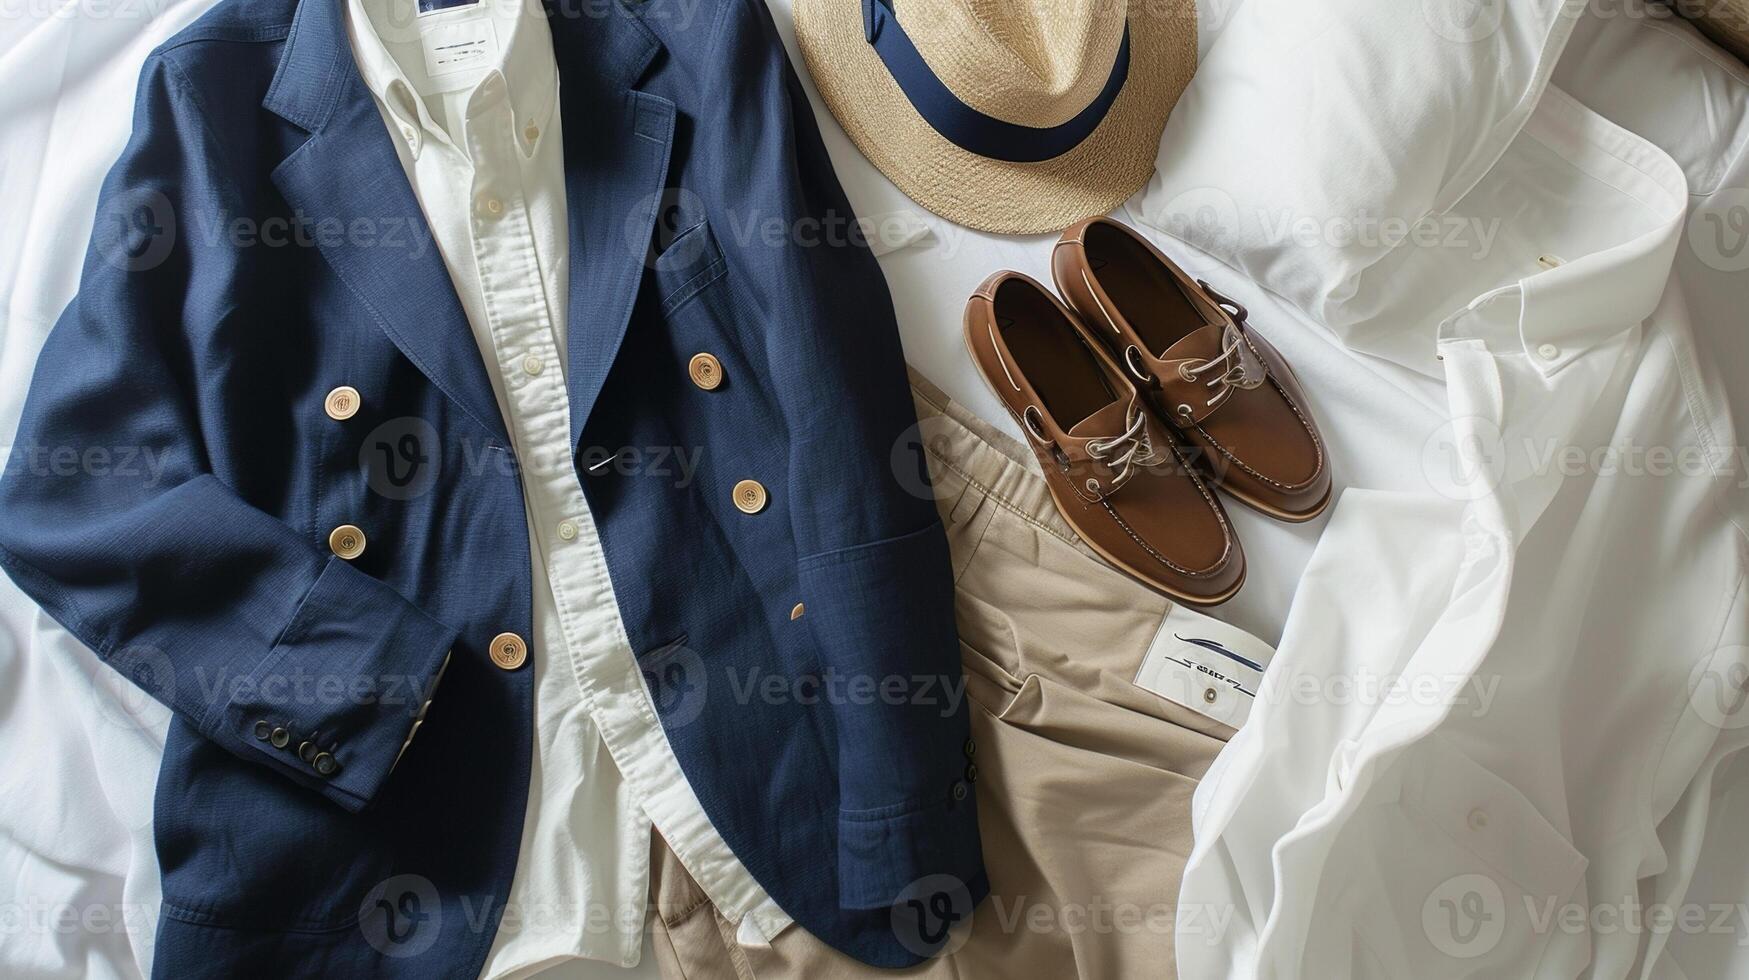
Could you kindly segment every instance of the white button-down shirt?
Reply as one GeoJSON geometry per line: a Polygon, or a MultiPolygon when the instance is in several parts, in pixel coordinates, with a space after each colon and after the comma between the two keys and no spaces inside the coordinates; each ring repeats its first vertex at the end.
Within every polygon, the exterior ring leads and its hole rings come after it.
{"type": "Polygon", "coordinates": [[[647,895],[652,821],[725,916],[769,938],[788,922],[715,832],[679,767],[647,694],[621,621],[597,531],[572,464],[565,367],[568,249],[558,78],[548,23],[538,2],[493,0],[417,15],[410,0],[350,0],[349,18],[353,47],[447,266],[486,364],[521,466],[534,564],[532,668],[536,673],[534,755],[522,847],[507,910],[483,974],[489,978],[523,976],[568,959],[587,958],[633,966],[641,953],[647,895]]]}
{"type": "MultiPolygon", "coordinates": [[[[1713,368],[1699,354],[1685,280],[1719,286],[1731,260],[1685,226],[1744,212],[1740,190],[1690,216],[1691,177],[1669,153],[1555,87],[1539,88],[1496,145],[1454,147],[1490,164],[1442,215],[1450,226],[1493,230],[1486,248],[1402,247],[1384,257],[1345,294],[1327,293],[1346,346],[1376,356],[1381,376],[1407,376],[1382,361],[1433,374],[1428,425],[1414,444],[1380,438],[1362,450],[1414,459],[1416,479],[1344,491],[1300,580],[1276,654],[1249,721],[1200,784],[1195,809],[1196,842],[1179,896],[1178,971],[1187,979],[1741,977],[1749,928],[1741,855],[1742,759],[1749,742],[1749,606],[1744,457],[1713,368]],[[1718,955],[1735,945],[1734,968],[1718,955]]],[[[1632,31],[1643,51],[1660,42],[1650,26],[1621,18],[1587,55],[1595,58],[1632,31]]],[[[1608,75],[1570,78],[1603,95],[1646,74],[1621,65],[1618,46],[1608,75]]],[[[1355,134],[1313,128],[1325,159],[1342,161],[1355,134]]],[[[1370,150],[1419,135],[1359,119],[1370,150]]],[[[1679,114],[1703,94],[1670,88],[1657,114],[1679,114]]],[[[1381,30],[1426,30],[1420,4],[1381,30]]],[[[1254,51],[1226,65],[1242,73],[1260,57],[1254,51]]],[[[1553,59],[1560,43],[1520,52],[1553,59]]]]}

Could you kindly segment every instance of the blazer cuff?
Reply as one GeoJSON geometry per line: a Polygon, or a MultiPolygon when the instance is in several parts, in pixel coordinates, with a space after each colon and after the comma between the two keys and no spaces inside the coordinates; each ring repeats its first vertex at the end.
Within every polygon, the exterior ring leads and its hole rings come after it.
{"type": "Polygon", "coordinates": [[[967,792],[961,800],[945,793],[942,800],[906,810],[840,812],[838,866],[840,905],[849,910],[885,910],[908,898],[928,898],[919,892],[949,892],[952,905],[968,911],[985,897],[989,889],[982,858],[974,793],[967,792]]]}
{"type": "Polygon", "coordinates": [[[244,757],[259,759],[353,812],[363,810],[377,794],[399,757],[432,694],[458,633],[433,619],[387,585],[331,557],[285,627],[278,641],[251,674],[226,681],[230,689],[219,694],[222,706],[209,717],[205,734],[244,757]]]}

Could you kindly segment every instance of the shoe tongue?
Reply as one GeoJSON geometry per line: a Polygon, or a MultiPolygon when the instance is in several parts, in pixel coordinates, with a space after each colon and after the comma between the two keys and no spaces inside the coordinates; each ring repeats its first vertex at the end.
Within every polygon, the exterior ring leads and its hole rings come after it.
{"type": "Polygon", "coordinates": [[[1173,344],[1161,355],[1161,359],[1166,361],[1191,359],[1204,360],[1218,356],[1222,351],[1225,326],[1217,324],[1203,327],[1188,334],[1173,344]]]}
{"type": "Polygon", "coordinates": [[[1130,420],[1129,413],[1131,402],[1125,398],[1113,402],[1072,426],[1068,433],[1074,439],[1105,439],[1122,434],[1127,427],[1130,420]]]}

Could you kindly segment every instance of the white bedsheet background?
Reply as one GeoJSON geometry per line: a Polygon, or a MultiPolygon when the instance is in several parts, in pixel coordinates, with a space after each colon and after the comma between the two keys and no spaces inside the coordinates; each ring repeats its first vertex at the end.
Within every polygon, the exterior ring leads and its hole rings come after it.
{"type": "MultiPolygon", "coordinates": [[[[148,971],[158,889],[150,832],[152,792],[167,715],[50,622],[4,578],[0,578],[0,975],[125,977],[148,971]]],[[[0,198],[7,221],[0,237],[0,445],[10,445],[37,351],[53,321],[75,291],[99,182],[126,139],[135,77],[147,51],[200,14],[213,0],[26,0],[0,9],[0,198]]],[[[1557,85],[1669,151],[1709,206],[1691,220],[1690,248],[1677,260],[1706,351],[1731,382],[1739,430],[1749,432],[1749,271],[1749,189],[1749,175],[1742,148],[1749,129],[1749,74],[1683,26],[1601,14],[1583,24],[1557,70],[1557,85]]],[[[1253,321],[1297,368],[1321,419],[1341,487],[1423,491],[1422,444],[1444,419],[1445,400],[1434,379],[1350,353],[1261,288],[1176,242],[1161,238],[1167,251],[1251,308],[1253,321]]],[[[1013,267],[1048,282],[1049,237],[1007,238],[975,233],[921,213],[856,151],[816,99],[814,105],[839,175],[859,215],[909,215],[890,224],[929,228],[923,240],[883,255],[908,358],[956,399],[1012,430],[964,353],[959,324],[963,299],[990,270],[1013,267]]],[[[1251,564],[1248,585],[1218,616],[1274,641],[1323,523],[1290,528],[1236,507],[1232,511],[1251,564]]],[[[1716,829],[1691,896],[1736,904],[1749,894],[1749,771],[1718,785],[1716,829]]],[[[1690,977],[1741,976],[1739,934],[1672,938],[1690,977]]],[[[1204,50],[1242,0],[1201,0],[1204,50]]],[[[803,65],[790,32],[790,0],[769,0],[795,64],[803,65]]],[[[555,976],[655,976],[649,960],[634,975],[580,964],[555,976]]]]}
{"type": "MultiPolygon", "coordinates": [[[[142,972],[154,932],[160,888],[150,834],[153,788],[169,712],[138,695],[6,580],[0,581],[0,757],[0,864],[0,973],[10,977],[131,977],[142,972]]],[[[103,12],[74,3],[19,4],[0,13],[0,196],[6,221],[0,237],[0,443],[11,444],[37,352],[54,320],[76,289],[85,243],[90,236],[99,183],[127,139],[135,80],[148,51],[200,14],[204,2],[122,2],[103,12]]]]}

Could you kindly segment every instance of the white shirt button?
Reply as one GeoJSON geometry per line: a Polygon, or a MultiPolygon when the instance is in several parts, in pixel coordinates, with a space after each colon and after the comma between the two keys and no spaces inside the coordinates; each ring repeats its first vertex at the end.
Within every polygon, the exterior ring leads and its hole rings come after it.
{"type": "Polygon", "coordinates": [[[1546,343],[1539,346],[1537,350],[1539,356],[1545,360],[1554,360],[1560,356],[1560,349],[1555,345],[1546,343]]]}
{"type": "Polygon", "coordinates": [[[538,355],[530,354],[525,357],[522,362],[522,368],[528,375],[533,376],[539,375],[544,369],[544,362],[538,355]]]}
{"type": "Polygon", "coordinates": [[[1485,829],[1488,823],[1488,814],[1483,808],[1476,808],[1471,810],[1467,818],[1467,823],[1471,830],[1480,832],[1485,829]]]}
{"type": "Polygon", "coordinates": [[[525,139],[529,144],[533,144],[538,140],[540,133],[539,127],[530,122],[525,129],[524,134],[525,139]]]}
{"type": "Polygon", "coordinates": [[[402,133],[405,139],[410,143],[416,142],[417,134],[414,128],[410,126],[402,126],[402,133]]]}
{"type": "Polygon", "coordinates": [[[484,217],[495,218],[501,216],[504,211],[504,203],[499,199],[492,196],[483,196],[479,203],[479,211],[484,217]]]}
{"type": "Polygon", "coordinates": [[[561,539],[569,542],[577,537],[577,529],[575,524],[569,520],[564,520],[558,526],[558,534],[561,539]]]}

